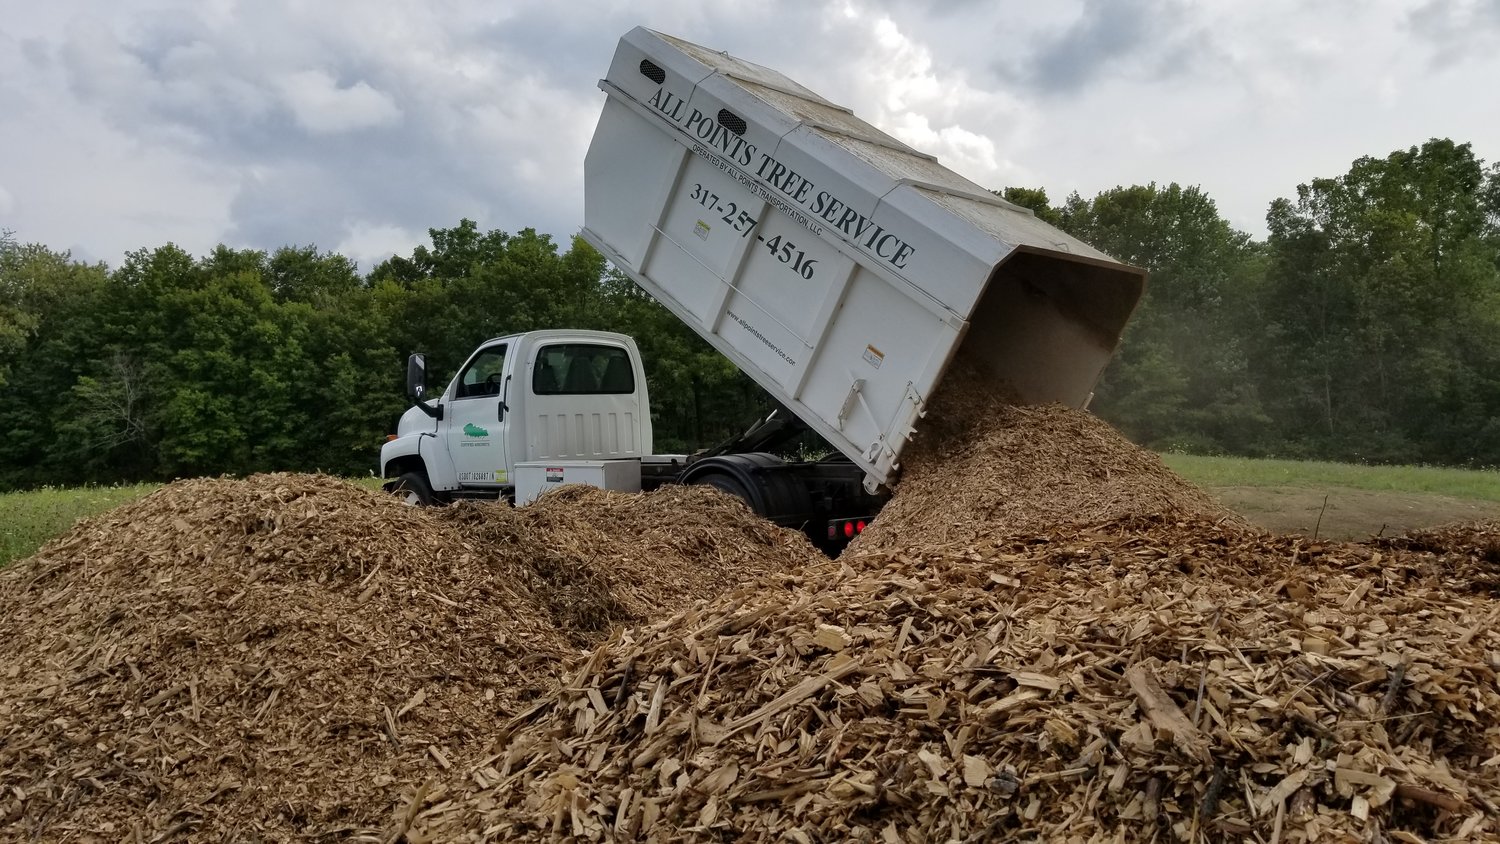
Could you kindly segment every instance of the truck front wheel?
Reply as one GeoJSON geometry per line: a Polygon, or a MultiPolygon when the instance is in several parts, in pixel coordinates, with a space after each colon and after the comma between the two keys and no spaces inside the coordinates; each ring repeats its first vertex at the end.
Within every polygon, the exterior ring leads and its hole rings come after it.
{"type": "Polygon", "coordinates": [[[410,506],[431,506],[435,500],[429,484],[426,478],[422,473],[413,471],[402,475],[390,486],[390,491],[410,506]]]}

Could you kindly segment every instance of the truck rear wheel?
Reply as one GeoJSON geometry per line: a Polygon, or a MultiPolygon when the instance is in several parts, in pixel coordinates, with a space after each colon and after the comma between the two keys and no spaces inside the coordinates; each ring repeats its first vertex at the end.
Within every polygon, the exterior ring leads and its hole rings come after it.
{"type": "MultiPolygon", "coordinates": [[[[728,475],[720,473],[712,473],[697,478],[692,483],[696,485],[702,485],[712,487],[742,500],[753,511],[757,511],[757,506],[748,489],[738,481],[728,475]]],[[[758,514],[765,516],[764,512],[758,514]]]]}
{"type": "Polygon", "coordinates": [[[773,454],[757,453],[722,455],[699,460],[683,476],[683,483],[712,486],[745,501],[752,511],[780,525],[800,530],[813,516],[813,508],[806,484],[796,471],[773,454]]]}
{"type": "Polygon", "coordinates": [[[390,486],[390,491],[407,504],[413,506],[431,506],[435,501],[434,495],[426,478],[422,473],[413,471],[402,475],[390,486]]]}

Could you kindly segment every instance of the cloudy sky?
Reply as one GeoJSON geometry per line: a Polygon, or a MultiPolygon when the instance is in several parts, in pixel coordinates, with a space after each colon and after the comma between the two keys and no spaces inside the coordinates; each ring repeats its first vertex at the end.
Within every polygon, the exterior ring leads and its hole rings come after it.
{"type": "Polygon", "coordinates": [[[604,97],[597,86],[620,35],[639,24],[776,68],[985,186],[1043,186],[1056,201],[1075,189],[1086,196],[1119,184],[1174,181],[1202,186],[1237,227],[1261,237],[1267,203],[1310,178],[1342,174],[1359,155],[1380,155],[1439,136],[1470,142],[1488,162],[1500,156],[1500,0],[1258,0],[1254,3],[1201,0],[832,0],[765,0],[749,3],[486,0],[113,0],[0,0],[0,226],[20,238],[116,265],[126,251],[174,242],[200,255],[217,243],[256,248],[312,244],[357,258],[362,267],[426,241],[426,231],[472,217],[485,229],[535,228],[565,239],[582,225],[582,158],[604,97]]]}

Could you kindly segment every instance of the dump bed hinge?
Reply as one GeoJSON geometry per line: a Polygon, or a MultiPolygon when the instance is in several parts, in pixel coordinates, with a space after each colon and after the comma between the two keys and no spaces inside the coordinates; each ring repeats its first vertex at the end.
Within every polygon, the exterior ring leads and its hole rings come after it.
{"type": "Polygon", "coordinates": [[[861,393],[865,383],[865,379],[855,378],[852,383],[850,388],[844,399],[837,416],[838,425],[841,430],[845,423],[859,401],[861,393]]]}

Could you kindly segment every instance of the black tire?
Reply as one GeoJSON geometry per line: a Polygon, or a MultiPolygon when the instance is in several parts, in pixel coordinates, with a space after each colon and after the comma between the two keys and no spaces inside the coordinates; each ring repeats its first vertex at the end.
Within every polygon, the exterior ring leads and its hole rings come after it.
{"type": "Polygon", "coordinates": [[[695,479],[692,484],[710,486],[744,501],[747,507],[758,514],[764,516],[765,514],[759,512],[749,490],[744,487],[741,483],[729,475],[715,472],[695,479]]]}
{"type": "Polygon", "coordinates": [[[432,506],[435,502],[435,498],[430,486],[424,474],[413,470],[400,476],[390,487],[390,491],[408,504],[414,506],[432,506]]]}

